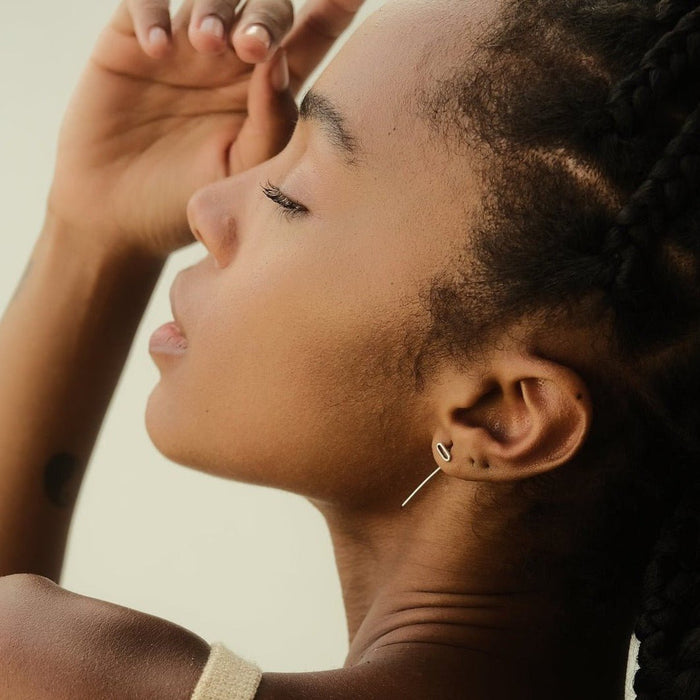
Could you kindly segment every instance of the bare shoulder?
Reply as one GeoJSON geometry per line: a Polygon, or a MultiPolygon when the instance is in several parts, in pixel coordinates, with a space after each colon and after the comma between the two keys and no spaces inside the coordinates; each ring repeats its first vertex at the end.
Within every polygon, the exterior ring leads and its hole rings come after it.
{"type": "Polygon", "coordinates": [[[0,577],[0,696],[36,700],[50,697],[54,700],[91,700],[116,697],[126,700],[148,697],[152,700],[188,700],[206,662],[210,650],[205,641],[193,633],[169,621],[118,605],[70,592],[45,577],[23,574],[0,577]]]}

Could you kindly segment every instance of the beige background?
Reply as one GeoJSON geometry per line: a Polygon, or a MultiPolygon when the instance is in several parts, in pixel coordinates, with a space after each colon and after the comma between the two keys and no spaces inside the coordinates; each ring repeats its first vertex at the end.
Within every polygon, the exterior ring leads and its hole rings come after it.
{"type": "MultiPolygon", "coordinates": [[[[146,399],[158,376],[147,352],[148,336],[171,316],[166,293],[177,270],[199,259],[204,252],[198,244],[172,257],[148,309],[95,451],[76,512],[62,584],[69,589],[162,616],[188,627],[210,641],[220,640],[272,671],[302,671],[341,666],[346,649],[345,623],[329,538],[319,514],[298,497],[200,475],[168,462],[153,448],[145,432],[143,415],[146,399]]],[[[88,0],[35,0],[31,2],[0,1],[3,19],[0,25],[0,207],[3,226],[0,248],[0,310],[8,303],[42,222],[44,202],[51,176],[56,135],[67,100],[96,35],[113,10],[115,2],[88,0]]],[[[381,4],[383,0],[368,0],[359,20],[381,4]]]]}

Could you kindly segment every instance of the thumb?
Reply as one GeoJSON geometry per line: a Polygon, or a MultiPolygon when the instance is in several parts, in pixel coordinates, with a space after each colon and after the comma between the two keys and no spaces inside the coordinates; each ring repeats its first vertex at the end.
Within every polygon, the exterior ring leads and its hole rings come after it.
{"type": "Polygon", "coordinates": [[[298,112],[294,98],[289,88],[290,82],[286,51],[280,48],[271,60],[257,65],[252,74],[248,97],[248,116],[237,138],[232,154],[231,172],[235,172],[250,168],[276,155],[285,147],[290,138],[297,120],[298,112]]]}

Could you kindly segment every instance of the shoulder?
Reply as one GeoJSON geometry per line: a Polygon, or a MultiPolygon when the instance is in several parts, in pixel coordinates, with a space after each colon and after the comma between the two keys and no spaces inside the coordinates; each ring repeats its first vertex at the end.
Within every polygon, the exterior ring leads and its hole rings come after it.
{"type": "Polygon", "coordinates": [[[135,698],[189,698],[207,660],[209,645],[195,634],[169,621],[110,603],[70,592],[41,576],[17,574],[0,578],[0,693],[1,697],[44,698],[48,687],[54,699],[85,700],[106,697],[135,698]]]}

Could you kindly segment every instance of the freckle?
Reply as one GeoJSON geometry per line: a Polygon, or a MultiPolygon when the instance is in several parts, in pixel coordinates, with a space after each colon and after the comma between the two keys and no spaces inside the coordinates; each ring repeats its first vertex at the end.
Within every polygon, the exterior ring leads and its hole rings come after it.
{"type": "Polygon", "coordinates": [[[576,398],[578,399],[576,400],[581,400],[583,399],[583,395],[579,393],[576,398]]]}

